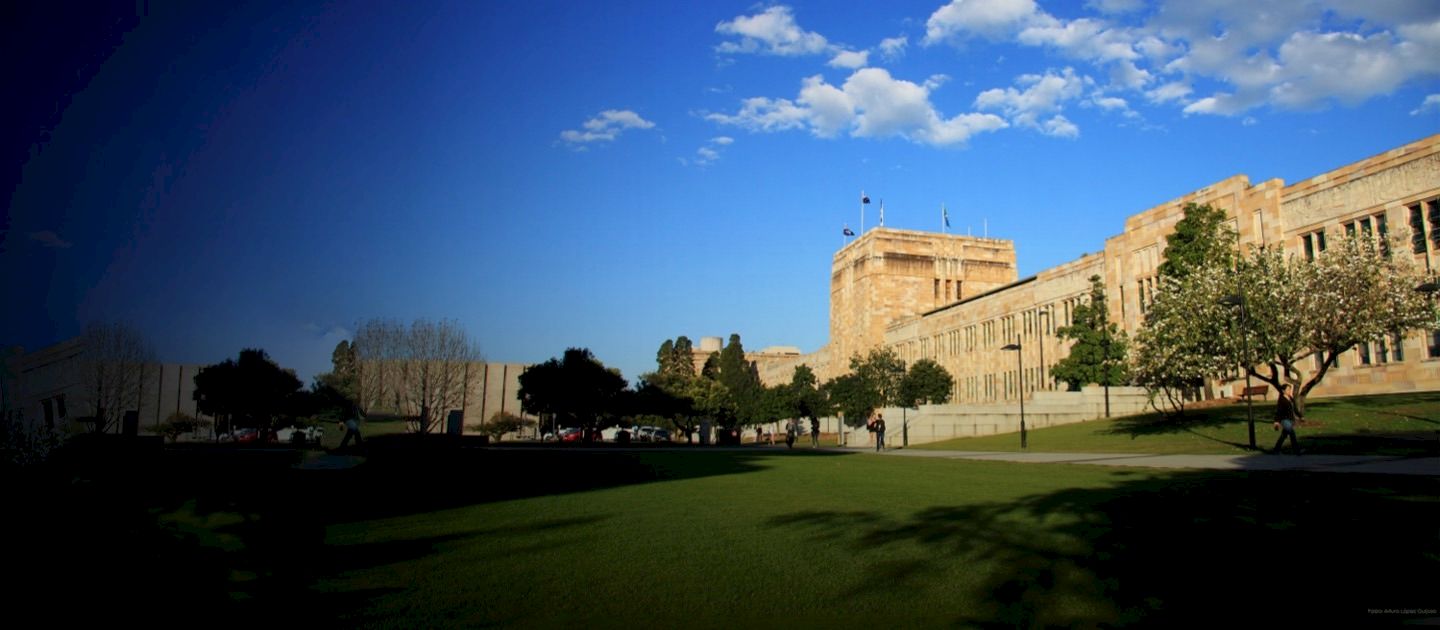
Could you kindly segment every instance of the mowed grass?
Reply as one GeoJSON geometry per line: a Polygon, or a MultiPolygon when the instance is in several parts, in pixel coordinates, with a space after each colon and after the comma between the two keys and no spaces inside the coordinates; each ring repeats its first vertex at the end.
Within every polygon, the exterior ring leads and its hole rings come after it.
{"type": "Polygon", "coordinates": [[[1162,625],[1281,618],[1289,622],[1361,623],[1379,620],[1369,609],[1435,607],[1434,580],[1440,561],[1435,525],[1440,514],[1440,480],[1327,474],[1174,472],[790,452],[599,452],[553,449],[540,452],[484,452],[478,460],[395,462],[353,471],[324,531],[324,555],[313,563],[311,611],[347,627],[923,627],[947,625],[1060,626],[1162,625]]]}
{"type": "MultiPolygon", "coordinates": [[[[1310,399],[1307,408],[1307,421],[1296,430],[1302,446],[1309,453],[1397,455],[1407,456],[1440,454],[1440,391],[1386,395],[1310,399]]],[[[1154,413],[1106,420],[1102,419],[1029,431],[1029,450],[1043,452],[1056,452],[1240,454],[1248,447],[1247,408],[1242,404],[1187,410],[1182,418],[1173,420],[1154,413]]],[[[1014,433],[970,438],[962,438],[910,446],[918,449],[992,451],[1020,451],[1019,436],[1014,433]]],[[[1263,449],[1271,449],[1279,435],[1272,428],[1275,402],[1255,400],[1256,444],[1263,449]]]]}

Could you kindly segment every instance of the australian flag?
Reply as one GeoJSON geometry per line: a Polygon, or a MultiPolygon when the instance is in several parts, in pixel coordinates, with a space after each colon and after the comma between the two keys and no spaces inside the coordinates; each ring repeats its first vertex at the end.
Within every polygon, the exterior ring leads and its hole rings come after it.
{"type": "Polygon", "coordinates": [[[847,225],[843,230],[843,235],[847,237],[852,237],[856,235],[847,225]]]}
{"type": "Polygon", "coordinates": [[[862,204],[867,204],[871,203],[869,197],[865,195],[862,192],[862,195],[861,200],[862,204]]]}

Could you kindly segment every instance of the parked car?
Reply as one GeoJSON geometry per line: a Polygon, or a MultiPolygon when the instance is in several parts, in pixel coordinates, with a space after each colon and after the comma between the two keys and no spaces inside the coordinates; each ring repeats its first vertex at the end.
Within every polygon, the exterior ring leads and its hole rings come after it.
{"type": "Polygon", "coordinates": [[[664,429],[656,428],[655,429],[652,435],[652,441],[657,442],[669,442],[672,440],[670,431],[664,429]]]}
{"type": "Polygon", "coordinates": [[[656,427],[650,426],[640,426],[635,428],[634,433],[634,440],[640,442],[649,442],[654,441],[654,438],[656,427]]]}
{"type": "Polygon", "coordinates": [[[253,428],[241,428],[236,429],[229,433],[222,433],[217,436],[217,440],[221,442],[248,443],[257,441],[259,435],[257,430],[253,428]]]}

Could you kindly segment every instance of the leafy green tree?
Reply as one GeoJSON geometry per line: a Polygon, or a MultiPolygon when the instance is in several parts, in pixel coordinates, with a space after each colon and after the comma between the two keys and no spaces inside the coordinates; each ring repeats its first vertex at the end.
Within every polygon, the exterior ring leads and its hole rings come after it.
{"type": "Polygon", "coordinates": [[[280,368],[262,349],[243,349],[236,360],[228,359],[223,362],[202,368],[194,378],[197,407],[200,413],[226,419],[234,427],[251,427],[258,429],[262,440],[266,439],[276,420],[285,414],[302,384],[292,371],[280,368]]]}
{"type": "Polygon", "coordinates": [[[878,347],[870,350],[863,358],[858,355],[852,356],[850,363],[851,370],[860,377],[867,387],[873,389],[880,406],[897,404],[900,397],[900,387],[906,373],[905,363],[891,349],[878,347]]]}
{"type": "Polygon", "coordinates": [[[909,367],[900,383],[894,403],[902,409],[902,446],[908,446],[908,416],[905,411],[910,408],[917,408],[922,404],[944,404],[950,400],[954,384],[953,378],[945,368],[929,358],[918,361],[909,367]]]}
{"type": "Polygon", "coordinates": [[[732,334],[727,344],[719,354],[717,380],[725,387],[733,414],[718,418],[723,428],[731,428],[763,422],[765,414],[761,397],[763,391],[755,366],[745,358],[743,346],[739,334],[732,334]]]}
{"type": "Polygon", "coordinates": [[[791,415],[798,418],[814,419],[834,413],[824,392],[818,387],[818,380],[812,369],[806,363],[797,366],[788,385],[790,391],[791,415]]]}
{"type": "Polygon", "coordinates": [[[1082,385],[1092,383],[1106,386],[1123,385],[1127,380],[1126,354],[1127,350],[1126,336],[1115,323],[1109,322],[1103,280],[1097,275],[1090,277],[1091,287],[1089,301],[1078,305],[1074,310],[1073,324],[1059,328],[1057,336],[1074,341],[1067,356],[1055,364],[1051,371],[1055,379],[1068,383],[1070,390],[1078,390],[1082,385]]]}
{"type": "Polygon", "coordinates": [[[851,428],[863,427],[876,408],[882,406],[883,402],[879,395],[878,391],[865,382],[858,374],[852,372],[834,378],[826,382],[823,389],[831,406],[840,414],[845,425],[851,428]]]}
{"type": "Polygon", "coordinates": [[[598,430],[613,423],[621,413],[622,395],[627,382],[615,369],[607,368],[585,348],[571,348],[566,350],[562,358],[552,358],[543,363],[526,369],[519,377],[522,409],[527,413],[551,416],[559,426],[588,428],[598,430]]]}
{"type": "Polygon", "coordinates": [[[1159,271],[1162,276],[1179,280],[1202,268],[1216,266],[1223,268],[1232,267],[1235,261],[1237,236],[1226,224],[1226,212],[1208,204],[1200,205],[1189,203],[1183,208],[1184,216],[1176,225],[1174,230],[1167,238],[1167,245],[1159,271]]]}
{"type": "Polygon", "coordinates": [[[1133,382],[1147,389],[1152,406],[1166,415],[1175,416],[1183,414],[1185,403],[1196,396],[1207,381],[1233,368],[1220,345],[1235,333],[1219,300],[1226,294],[1223,288],[1208,292],[1205,296],[1187,295],[1195,290],[1181,288],[1193,284],[1192,278],[1202,275],[1210,276],[1231,274],[1237,264],[1236,247],[1237,236],[1227,225],[1225,212],[1207,205],[1190,204],[1184,207],[1185,215],[1168,239],[1159,273],[1160,289],[1146,311],[1145,323],[1137,333],[1132,369],[1133,382]]]}
{"type": "Polygon", "coordinates": [[[898,390],[897,404],[902,407],[914,408],[922,404],[943,404],[949,402],[952,394],[954,382],[953,378],[944,367],[930,359],[920,359],[907,370],[898,390]]]}
{"type": "Polygon", "coordinates": [[[827,382],[824,388],[830,407],[840,412],[847,427],[856,428],[864,426],[877,408],[896,404],[900,397],[900,387],[906,372],[905,364],[892,350],[885,348],[875,348],[863,356],[857,354],[852,356],[850,362],[850,372],[827,382]]]}

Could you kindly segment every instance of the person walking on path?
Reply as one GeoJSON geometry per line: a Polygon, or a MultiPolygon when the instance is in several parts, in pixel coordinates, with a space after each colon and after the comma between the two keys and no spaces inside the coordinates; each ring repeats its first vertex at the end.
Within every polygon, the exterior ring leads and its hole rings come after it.
{"type": "Polygon", "coordinates": [[[352,409],[340,426],[345,430],[345,434],[339,446],[339,450],[345,450],[353,436],[357,448],[363,445],[363,438],[361,434],[358,417],[359,413],[358,410],[352,409]]]}
{"type": "Polygon", "coordinates": [[[798,429],[797,422],[794,418],[787,420],[786,427],[786,434],[785,441],[787,448],[793,448],[795,442],[797,437],[798,429]]]}
{"type": "Polygon", "coordinates": [[[873,426],[876,439],[876,451],[879,452],[884,448],[885,430],[885,422],[883,418],[883,414],[878,414],[873,426]]]}
{"type": "Polygon", "coordinates": [[[1282,383],[1279,388],[1274,429],[1281,431],[1273,450],[1273,454],[1280,454],[1284,441],[1288,436],[1296,456],[1304,453],[1299,445],[1295,429],[1296,414],[1290,393],[1291,385],[1282,383]]]}
{"type": "Polygon", "coordinates": [[[819,420],[815,418],[811,418],[810,431],[812,442],[812,448],[818,448],[819,444],[820,424],[819,420]]]}

